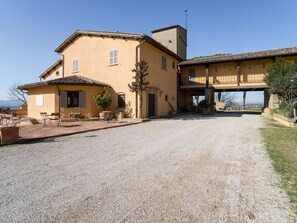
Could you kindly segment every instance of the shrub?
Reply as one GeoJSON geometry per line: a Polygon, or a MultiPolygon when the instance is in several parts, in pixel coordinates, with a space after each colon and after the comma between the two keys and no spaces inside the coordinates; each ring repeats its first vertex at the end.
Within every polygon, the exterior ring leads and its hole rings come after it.
{"type": "Polygon", "coordinates": [[[200,109],[201,108],[209,108],[210,106],[210,102],[208,100],[204,99],[205,100],[200,101],[198,105],[200,109]]]}
{"type": "Polygon", "coordinates": [[[99,111],[105,111],[103,110],[109,109],[110,106],[112,101],[111,95],[109,91],[109,87],[105,87],[103,92],[98,94],[99,95],[94,96],[93,99],[97,106],[99,111]]]}
{"type": "Polygon", "coordinates": [[[292,118],[293,116],[292,108],[289,102],[285,101],[282,101],[279,105],[279,106],[278,110],[277,110],[279,114],[283,115],[288,118],[292,118]]]}

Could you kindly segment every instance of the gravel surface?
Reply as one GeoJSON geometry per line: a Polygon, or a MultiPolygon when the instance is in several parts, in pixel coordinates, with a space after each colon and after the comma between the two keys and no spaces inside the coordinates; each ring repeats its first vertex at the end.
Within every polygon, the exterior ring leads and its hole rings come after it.
{"type": "Polygon", "coordinates": [[[265,151],[259,129],[265,125],[265,120],[259,115],[230,113],[213,116],[203,117],[191,115],[170,119],[158,120],[136,125],[57,138],[44,142],[0,147],[0,222],[255,222],[268,223],[295,222],[296,216],[291,212],[289,200],[286,194],[278,188],[279,179],[276,175],[265,151]]]}

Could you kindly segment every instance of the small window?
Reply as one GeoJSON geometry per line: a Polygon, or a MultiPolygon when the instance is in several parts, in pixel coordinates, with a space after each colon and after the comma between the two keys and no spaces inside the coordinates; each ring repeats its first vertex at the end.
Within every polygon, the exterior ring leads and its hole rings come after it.
{"type": "Polygon", "coordinates": [[[165,101],[168,101],[168,95],[165,95],[165,101]]]}
{"type": "Polygon", "coordinates": [[[113,65],[118,64],[118,51],[116,50],[111,50],[110,53],[110,65],[113,65]]]}
{"type": "Polygon", "coordinates": [[[195,73],[195,69],[190,69],[189,72],[189,79],[188,80],[190,85],[195,84],[195,75],[196,77],[195,73]]]}
{"type": "Polygon", "coordinates": [[[163,70],[167,70],[167,58],[162,56],[162,68],[163,70]]]}
{"type": "Polygon", "coordinates": [[[172,69],[175,69],[175,62],[173,60],[172,65],[172,69]]]}
{"type": "Polygon", "coordinates": [[[125,94],[119,94],[118,97],[118,107],[125,107],[126,106],[125,99],[125,94]]]}
{"type": "Polygon", "coordinates": [[[79,91],[67,91],[67,107],[79,107],[79,91]]]}
{"type": "Polygon", "coordinates": [[[77,60],[73,60],[73,72],[78,72],[78,60],[76,59],[77,60]]]}
{"type": "Polygon", "coordinates": [[[43,94],[38,94],[40,95],[36,95],[36,107],[43,107],[44,103],[44,98],[43,94]]]}

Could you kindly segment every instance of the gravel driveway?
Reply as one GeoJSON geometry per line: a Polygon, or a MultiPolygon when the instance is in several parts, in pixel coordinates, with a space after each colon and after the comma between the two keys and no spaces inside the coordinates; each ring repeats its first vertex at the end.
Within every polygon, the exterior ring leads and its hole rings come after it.
{"type": "Polygon", "coordinates": [[[0,222],[7,222],[255,222],[268,223],[294,222],[295,216],[291,211],[288,197],[277,186],[279,180],[274,172],[262,142],[259,129],[265,125],[265,121],[260,115],[229,113],[209,117],[185,116],[173,119],[156,120],[136,125],[74,135],[31,144],[0,147],[0,222]]]}

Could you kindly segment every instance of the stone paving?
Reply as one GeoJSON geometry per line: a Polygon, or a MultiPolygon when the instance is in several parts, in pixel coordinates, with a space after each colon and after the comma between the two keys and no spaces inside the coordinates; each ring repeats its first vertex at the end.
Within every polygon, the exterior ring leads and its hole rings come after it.
{"type": "Polygon", "coordinates": [[[41,123],[38,124],[21,126],[20,129],[20,142],[42,139],[52,137],[62,136],[89,131],[109,128],[113,127],[122,126],[140,123],[142,121],[138,119],[122,119],[124,120],[106,122],[108,121],[85,121],[65,122],[61,122],[61,126],[57,126],[57,123],[55,122],[50,123],[45,126],[41,123]]]}

